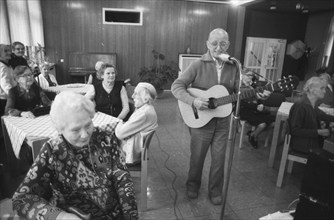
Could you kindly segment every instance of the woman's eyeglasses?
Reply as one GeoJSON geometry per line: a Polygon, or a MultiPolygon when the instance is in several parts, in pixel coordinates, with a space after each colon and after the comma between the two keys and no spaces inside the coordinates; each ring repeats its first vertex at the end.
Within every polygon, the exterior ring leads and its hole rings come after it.
{"type": "Polygon", "coordinates": [[[15,50],[20,51],[25,51],[25,48],[23,47],[16,47],[15,50]]]}
{"type": "Polygon", "coordinates": [[[23,74],[19,77],[26,77],[24,78],[32,77],[34,75],[31,73],[26,73],[28,74],[23,74]]]}

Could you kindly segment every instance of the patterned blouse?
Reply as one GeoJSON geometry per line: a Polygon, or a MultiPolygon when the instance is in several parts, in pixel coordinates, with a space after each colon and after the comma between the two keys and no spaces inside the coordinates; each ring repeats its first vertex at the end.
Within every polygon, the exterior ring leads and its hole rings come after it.
{"type": "Polygon", "coordinates": [[[53,138],[46,142],[34,163],[28,172],[26,177],[13,196],[13,209],[17,211],[19,215],[27,219],[55,219],[61,211],[66,210],[70,206],[87,214],[91,213],[92,219],[138,219],[138,214],[132,179],[125,165],[124,157],[122,157],[117,138],[114,134],[114,128],[108,125],[104,128],[95,128],[88,146],[77,148],[66,141],[62,135],[53,138]]]}

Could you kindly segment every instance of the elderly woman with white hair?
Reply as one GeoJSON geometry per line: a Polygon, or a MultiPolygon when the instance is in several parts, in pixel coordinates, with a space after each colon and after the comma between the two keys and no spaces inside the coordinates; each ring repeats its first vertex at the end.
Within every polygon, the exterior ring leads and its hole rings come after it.
{"type": "Polygon", "coordinates": [[[59,85],[58,84],[58,83],[55,76],[49,72],[53,67],[48,63],[46,62],[39,65],[39,66],[41,73],[36,77],[35,78],[38,83],[39,86],[44,89],[50,87],[59,85]]]}
{"type": "Polygon", "coordinates": [[[27,219],[86,219],[90,214],[90,219],[138,219],[137,206],[132,181],[121,154],[117,139],[114,135],[114,124],[110,124],[102,128],[94,127],[92,120],[95,114],[94,103],[84,96],[70,92],[61,92],[55,99],[51,107],[50,115],[58,134],[45,143],[39,154],[24,180],[13,196],[13,209],[17,211],[19,215],[27,219]]]}
{"type": "Polygon", "coordinates": [[[298,102],[293,105],[290,110],[288,122],[291,136],[291,140],[290,145],[293,150],[300,153],[308,154],[312,148],[313,149],[322,148],[323,144],[324,138],[330,136],[330,131],[328,128],[332,126],[334,120],[334,116],[328,115],[319,109],[316,104],[318,100],[322,99],[325,95],[327,83],[319,77],[311,77],[305,84],[303,89],[305,94],[303,98],[298,102]]]}
{"type": "Polygon", "coordinates": [[[317,104],[321,106],[321,107],[334,108],[334,81],[332,80],[330,75],[326,72],[323,72],[319,74],[319,77],[325,81],[327,85],[326,87],[326,91],[324,97],[325,98],[320,99],[317,104]]]}
{"type": "Polygon", "coordinates": [[[95,65],[95,68],[96,72],[95,72],[91,74],[90,74],[88,79],[87,84],[92,84],[94,85],[102,81],[103,80],[101,76],[106,64],[102,61],[97,61],[95,65]]]}
{"type": "Polygon", "coordinates": [[[140,82],[136,87],[132,96],[134,102],[135,110],[128,120],[125,122],[121,122],[116,126],[115,133],[118,138],[121,139],[121,144],[122,148],[126,155],[126,164],[134,164],[140,162],[142,145],[144,136],[151,131],[155,130],[158,126],[157,121],[157,115],[155,110],[152,104],[155,99],[157,95],[156,91],[153,85],[145,82],[140,82]]]}

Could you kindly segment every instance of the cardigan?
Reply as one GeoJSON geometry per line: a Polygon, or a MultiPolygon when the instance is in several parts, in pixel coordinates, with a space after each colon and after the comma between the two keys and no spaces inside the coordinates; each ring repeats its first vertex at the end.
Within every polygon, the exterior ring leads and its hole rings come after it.
{"type": "Polygon", "coordinates": [[[126,156],[126,162],[127,164],[140,162],[141,158],[141,153],[143,145],[143,137],[151,131],[155,130],[158,126],[157,119],[157,115],[155,110],[153,106],[149,104],[145,104],[134,111],[130,117],[127,122],[121,122],[117,124],[115,131],[116,136],[121,140],[121,147],[124,152],[126,156]]]}
{"type": "MultiPolygon", "coordinates": [[[[173,94],[177,99],[183,101],[191,106],[195,98],[188,93],[186,89],[190,84],[194,88],[203,89],[205,90],[210,88],[215,85],[218,85],[218,78],[217,69],[214,61],[209,51],[200,58],[200,59],[193,61],[187,69],[176,79],[172,85],[171,89],[173,94]]],[[[226,60],[220,76],[220,85],[223,85],[227,89],[229,93],[237,92],[235,88],[238,88],[239,82],[240,81],[236,66],[226,60]]]]}
{"type": "Polygon", "coordinates": [[[14,86],[16,85],[16,81],[14,79],[13,74],[13,70],[11,66],[3,61],[0,61],[0,99],[4,99],[3,100],[7,99],[8,94],[10,89],[14,86]]]}
{"type": "Polygon", "coordinates": [[[321,128],[320,121],[334,121],[334,117],[326,114],[317,107],[313,108],[308,98],[305,96],[301,101],[296,103],[291,107],[288,120],[291,137],[290,145],[293,150],[303,153],[308,153],[312,149],[322,148],[323,142],[324,140],[322,136],[319,136],[317,130],[321,128]]]}
{"type": "Polygon", "coordinates": [[[52,102],[48,99],[46,95],[38,85],[34,82],[29,89],[29,91],[22,90],[19,84],[16,86],[10,89],[8,96],[7,103],[6,102],[5,114],[8,114],[12,116],[20,116],[21,112],[24,111],[33,111],[34,108],[42,104],[44,106],[50,106],[52,102]]]}
{"type": "Polygon", "coordinates": [[[113,132],[113,128],[109,125],[104,128],[95,128],[92,135],[88,146],[78,148],[67,142],[61,134],[52,138],[44,144],[38,156],[28,172],[26,177],[13,196],[13,209],[17,211],[19,216],[29,219],[55,219],[61,211],[66,211],[69,206],[76,208],[87,214],[90,213],[93,219],[138,219],[138,214],[132,179],[126,167],[124,160],[121,156],[121,152],[118,145],[118,141],[113,132]]]}
{"type": "MultiPolygon", "coordinates": [[[[49,84],[48,80],[47,80],[43,74],[41,74],[37,77],[35,77],[35,78],[37,82],[38,84],[39,82],[40,87],[44,89],[50,87],[49,84]]],[[[53,74],[49,74],[50,80],[56,85],[58,85],[58,83],[54,75],[53,74]]]]}

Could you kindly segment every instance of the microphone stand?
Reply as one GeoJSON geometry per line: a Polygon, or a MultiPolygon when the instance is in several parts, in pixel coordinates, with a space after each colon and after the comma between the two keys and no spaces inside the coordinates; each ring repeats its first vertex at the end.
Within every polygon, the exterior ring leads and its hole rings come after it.
{"type": "Polygon", "coordinates": [[[259,74],[254,71],[253,73],[257,76],[259,76],[259,77],[264,79],[265,80],[269,83],[273,83],[274,82],[270,80],[263,76],[259,74]]]}
{"type": "Polygon", "coordinates": [[[240,118],[239,114],[240,110],[240,97],[241,91],[240,91],[242,80],[241,75],[242,67],[240,61],[232,57],[229,57],[229,60],[233,61],[236,65],[238,70],[240,79],[238,87],[237,99],[235,112],[232,115],[230,122],[229,132],[227,145],[226,148],[225,160],[224,171],[224,180],[222,198],[222,206],[221,211],[220,220],[223,220],[228,188],[231,170],[233,158],[234,150],[236,135],[239,123],[240,118]]]}

